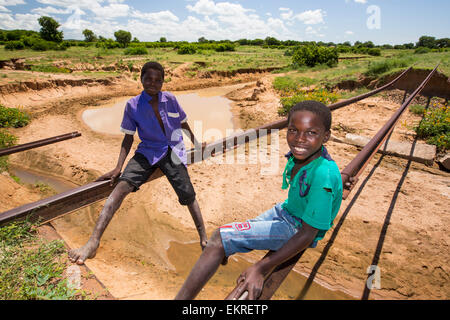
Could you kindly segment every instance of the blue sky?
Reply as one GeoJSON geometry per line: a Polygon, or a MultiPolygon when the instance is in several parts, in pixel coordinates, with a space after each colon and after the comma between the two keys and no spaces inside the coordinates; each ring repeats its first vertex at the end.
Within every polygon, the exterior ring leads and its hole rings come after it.
{"type": "Polygon", "coordinates": [[[195,41],[202,36],[208,39],[219,40],[225,39],[236,40],[243,38],[252,39],[270,36],[283,40],[338,42],[372,41],[376,44],[400,44],[417,41],[420,36],[429,35],[437,38],[450,37],[450,0],[421,1],[415,0],[285,0],[272,1],[252,0],[168,0],[161,1],[113,0],[0,0],[0,29],[18,29],[39,30],[37,19],[43,15],[51,16],[60,23],[65,39],[84,39],[82,32],[85,28],[93,30],[96,35],[113,38],[114,32],[121,29],[129,31],[141,41],[155,41],[164,36],[170,41],[195,41]]]}

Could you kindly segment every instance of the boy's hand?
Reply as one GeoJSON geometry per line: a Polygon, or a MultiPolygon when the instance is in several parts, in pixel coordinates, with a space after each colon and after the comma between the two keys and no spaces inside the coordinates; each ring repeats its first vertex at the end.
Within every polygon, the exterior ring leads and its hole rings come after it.
{"type": "Polygon", "coordinates": [[[120,169],[115,168],[115,169],[101,176],[96,180],[94,181],[102,181],[111,179],[110,183],[111,187],[113,185],[120,174],[120,169]]]}
{"type": "Polygon", "coordinates": [[[238,285],[238,288],[235,293],[234,297],[230,297],[234,300],[238,299],[246,290],[248,293],[248,300],[255,300],[261,295],[265,277],[259,268],[257,264],[255,264],[243,272],[239,277],[237,281],[238,285]]]}
{"type": "Polygon", "coordinates": [[[202,251],[204,250],[206,246],[208,241],[207,240],[206,235],[205,237],[200,239],[200,245],[202,249],[202,251]]]}
{"type": "Polygon", "coordinates": [[[358,181],[358,177],[349,177],[349,180],[344,184],[344,188],[348,190],[351,190],[355,185],[358,181]]]}

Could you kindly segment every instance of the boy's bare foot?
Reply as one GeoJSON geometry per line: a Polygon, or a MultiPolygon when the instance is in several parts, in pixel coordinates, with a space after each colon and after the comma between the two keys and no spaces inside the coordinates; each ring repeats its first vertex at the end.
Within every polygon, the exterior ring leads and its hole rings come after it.
{"type": "Polygon", "coordinates": [[[70,250],[68,253],[69,259],[72,263],[76,263],[80,265],[84,264],[85,260],[88,259],[94,258],[99,244],[91,241],[88,241],[83,247],[76,249],[70,250]]]}

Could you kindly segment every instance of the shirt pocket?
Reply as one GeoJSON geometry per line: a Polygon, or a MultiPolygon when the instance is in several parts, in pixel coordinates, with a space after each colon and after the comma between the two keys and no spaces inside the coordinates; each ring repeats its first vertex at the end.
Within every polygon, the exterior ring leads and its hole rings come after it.
{"type": "Polygon", "coordinates": [[[180,116],[178,112],[168,112],[167,115],[168,113],[168,117],[173,118],[179,118],[180,116]]]}

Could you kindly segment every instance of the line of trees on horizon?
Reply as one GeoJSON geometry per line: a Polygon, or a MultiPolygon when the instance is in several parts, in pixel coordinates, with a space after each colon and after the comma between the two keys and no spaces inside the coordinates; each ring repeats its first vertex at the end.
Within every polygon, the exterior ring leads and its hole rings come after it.
{"type": "Polygon", "coordinates": [[[186,54],[194,53],[199,49],[209,49],[219,51],[235,51],[235,45],[260,46],[264,48],[277,48],[281,49],[288,48],[286,54],[293,54],[289,48],[314,45],[320,47],[335,47],[339,53],[348,53],[346,52],[380,55],[380,49],[423,49],[426,53],[430,50],[438,50],[450,48],[450,38],[437,38],[427,35],[421,36],[416,43],[407,43],[395,45],[386,44],[376,45],[371,41],[356,41],[353,45],[348,41],[341,43],[313,41],[279,40],[274,37],[269,36],[264,39],[240,39],[235,41],[229,40],[209,40],[204,37],[200,37],[197,42],[179,41],[169,41],[164,37],[160,37],[159,41],[141,42],[128,31],[118,29],[114,34],[115,40],[96,35],[92,30],[86,29],[82,32],[85,40],[64,40],[63,31],[59,31],[60,24],[52,18],[47,16],[43,16],[38,19],[41,28],[39,32],[28,30],[0,30],[0,44],[4,44],[6,49],[17,50],[28,48],[39,51],[52,50],[64,50],[71,46],[93,46],[108,49],[116,48],[139,47],[151,48],[160,47],[172,47],[186,54]]]}

